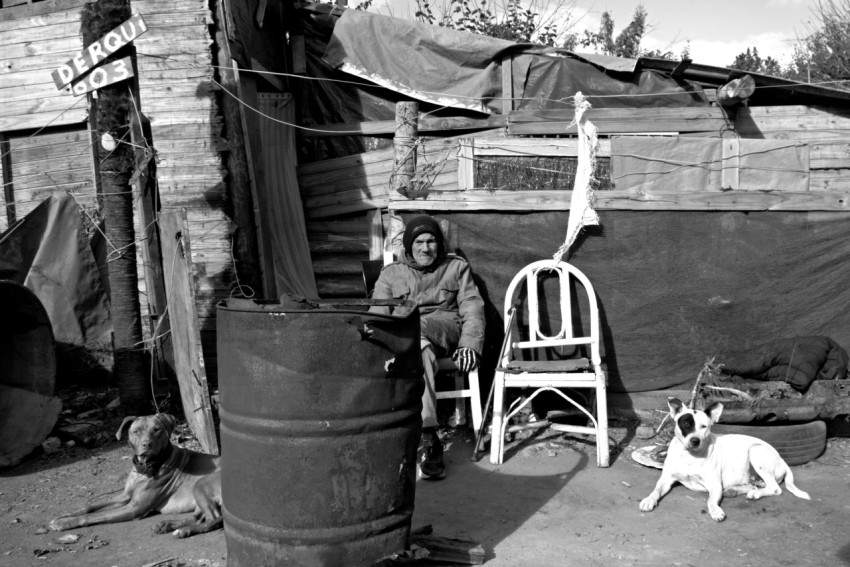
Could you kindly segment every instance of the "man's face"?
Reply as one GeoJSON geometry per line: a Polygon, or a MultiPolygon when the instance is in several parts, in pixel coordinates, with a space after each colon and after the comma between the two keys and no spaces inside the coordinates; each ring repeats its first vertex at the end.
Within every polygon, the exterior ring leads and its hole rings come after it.
{"type": "Polygon", "coordinates": [[[436,236],[430,233],[422,233],[413,240],[412,247],[412,252],[413,258],[417,265],[427,267],[434,263],[437,257],[437,252],[438,246],[436,236]]]}

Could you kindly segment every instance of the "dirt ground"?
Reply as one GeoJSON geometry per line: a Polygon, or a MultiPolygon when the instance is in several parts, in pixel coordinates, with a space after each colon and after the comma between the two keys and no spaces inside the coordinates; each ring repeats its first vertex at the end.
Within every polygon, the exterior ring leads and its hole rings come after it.
{"type": "MultiPolygon", "coordinates": [[[[584,566],[643,565],[699,566],[706,565],[745,566],[783,565],[824,567],[850,564],[850,438],[831,438],[826,453],[814,462],[793,468],[798,486],[812,494],[810,503],[788,493],[754,502],[740,498],[724,500],[727,519],[718,524],[707,516],[704,496],[677,485],[652,513],[640,513],[638,503],[653,487],[660,471],[635,463],[630,457],[632,450],[650,443],[636,438],[634,426],[625,423],[611,429],[616,444],[611,468],[596,468],[594,445],[572,435],[546,430],[509,446],[504,465],[492,466],[485,455],[479,462],[471,462],[472,436],[468,428],[446,432],[448,477],[440,482],[418,482],[413,528],[430,525],[434,535],[476,541],[484,547],[487,565],[495,567],[580,565],[584,566]]],[[[225,537],[221,531],[181,540],[151,532],[159,516],[122,524],[102,525],[65,532],[46,532],[49,520],[121,487],[131,464],[128,445],[104,438],[93,447],[64,447],[50,454],[34,454],[16,466],[0,472],[0,566],[18,567],[50,565],[143,567],[152,565],[220,567],[226,565],[225,537]],[[73,533],[81,537],[74,543],[61,543],[57,538],[73,533]]]]}

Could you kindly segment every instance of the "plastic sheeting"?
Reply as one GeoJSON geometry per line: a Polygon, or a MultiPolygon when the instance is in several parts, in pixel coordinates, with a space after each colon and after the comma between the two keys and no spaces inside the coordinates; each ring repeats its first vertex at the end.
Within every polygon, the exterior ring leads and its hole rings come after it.
{"type": "Polygon", "coordinates": [[[79,365],[83,371],[89,363],[111,365],[112,325],[107,295],[101,283],[100,274],[81,221],[80,211],[73,197],[65,195],[49,197],[19,222],[8,229],[0,238],[0,279],[13,280],[32,290],[44,306],[51,322],[58,352],[60,375],[79,365]]]}
{"type": "MultiPolygon", "coordinates": [[[[396,102],[413,97],[421,101],[420,110],[434,117],[482,117],[482,113],[502,113],[502,56],[511,55],[514,108],[523,111],[568,109],[576,92],[581,91],[595,108],[661,106],[707,106],[708,102],[701,88],[693,82],[674,80],[658,72],[639,68],[637,60],[567,52],[542,46],[519,44],[416,22],[354,10],[336,10],[328,4],[306,4],[298,13],[304,35],[307,76],[317,79],[298,82],[299,124],[320,129],[322,124],[394,120],[396,102]]],[[[380,139],[360,137],[316,138],[313,148],[302,148],[302,159],[307,162],[382,148],[380,139]]]]}
{"type": "Polygon", "coordinates": [[[515,58],[512,72],[515,107],[522,110],[568,108],[573,95],[580,90],[585,96],[602,95],[590,100],[595,107],[706,106],[708,102],[700,87],[686,81],[673,80],[654,71],[640,70],[635,60],[576,54],[543,46],[521,44],[418,22],[383,16],[355,10],[346,10],[336,22],[324,58],[328,65],[406,95],[441,107],[447,106],[487,113],[502,111],[502,59],[509,55],[515,58]]]}
{"type": "MultiPolygon", "coordinates": [[[[850,237],[850,214],[789,212],[652,212],[601,211],[601,227],[589,228],[580,236],[569,260],[588,275],[597,292],[601,312],[604,360],[612,392],[637,392],[691,385],[707,359],[715,356],[718,363],[738,357],[774,339],[808,335],[828,335],[845,348],[850,344],[850,293],[846,243],[850,237]]],[[[566,230],[567,218],[561,212],[528,214],[458,213],[435,215],[451,223],[449,247],[469,259],[487,307],[487,339],[484,369],[495,365],[494,354],[501,343],[504,293],[510,280],[521,267],[533,261],[551,257],[566,230]]]]}

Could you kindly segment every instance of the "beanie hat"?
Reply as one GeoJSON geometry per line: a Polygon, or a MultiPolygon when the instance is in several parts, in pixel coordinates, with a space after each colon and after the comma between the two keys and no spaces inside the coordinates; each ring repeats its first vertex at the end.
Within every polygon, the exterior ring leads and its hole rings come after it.
{"type": "Polygon", "coordinates": [[[444,236],[438,222],[428,215],[418,215],[413,217],[407,222],[403,236],[403,242],[404,250],[407,255],[412,255],[412,245],[414,240],[420,235],[424,233],[432,233],[437,241],[438,249],[438,258],[441,258],[445,252],[444,236]]]}

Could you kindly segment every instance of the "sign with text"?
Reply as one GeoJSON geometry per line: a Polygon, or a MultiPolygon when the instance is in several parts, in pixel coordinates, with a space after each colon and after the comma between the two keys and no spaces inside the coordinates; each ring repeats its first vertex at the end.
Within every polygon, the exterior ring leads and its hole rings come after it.
{"type": "Polygon", "coordinates": [[[119,49],[130,43],[148,29],[140,14],[135,14],[129,19],[86,48],[57,69],[53,71],[52,76],[58,89],[62,89],[69,83],[87,73],[119,49]]]}
{"type": "Polygon", "coordinates": [[[133,77],[134,73],[131,57],[130,56],[105,64],[95,69],[80,79],[72,83],[71,89],[74,96],[79,96],[102,87],[133,77]]]}

